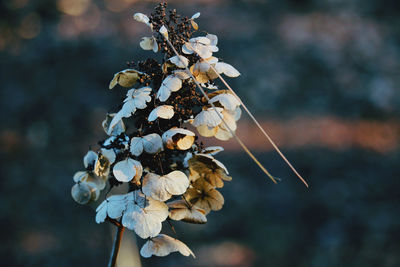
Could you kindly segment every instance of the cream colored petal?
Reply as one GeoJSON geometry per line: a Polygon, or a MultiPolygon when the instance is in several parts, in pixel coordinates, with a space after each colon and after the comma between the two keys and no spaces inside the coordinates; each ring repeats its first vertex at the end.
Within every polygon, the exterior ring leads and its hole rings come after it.
{"type": "Polygon", "coordinates": [[[185,70],[178,70],[174,71],[174,76],[175,76],[180,79],[183,80],[189,79],[191,77],[189,73],[185,70]]]}
{"type": "Polygon", "coordinates": [[[205,215],[205,211],[195,206],[190,207],[185,201],[181,200],[176,200],[178,201],[174,201],[167,204],[169,206],[170,210],[169,217],[173,220],[182,221],[190,223],[203,224],[207,222],[207,219],[205,215]]]}
{"type": "Polygon", "coordinates": [[[195,137],[194,133],[188,130],[174,127],[167,131],[163,133],[162,139],[167,148],[172,149],[186,150],[190,148],[194,142],[195,137]]]}
{"type": "Polygon", "coordinates": [[[155,216],[150,216],[146,213],[144,209],[143,209],[137,205],[133,204],[128,204],[127,208],[122,217],[122,222],[123,226],[131,230],[134,230],[137,235],[144,239],[150,237],[156,236],[160,233],[162,226],[161,221],[154,217],[155,216]]]}
{"type": "Polygon", "coordinates": [[[210,45],[211,41],[210,39],[206,37],[201,36],[199,37],[191,38],[189,41],[192,43],[207,45],[210,45]]]}
{"type": "Polygon", "coordinates": [[[167,28],[163,25],[160,29],[159,31],[168,41],[168,32],[167,28]]]}
{"type": "Polygon", "coordinates": [[[232,138],[233,136],[230,132],[230,131],[222,129],[223,128],[217,127],[217,130],[214,136],[215,136],[215,138],[222,141],[226,141],[232,138]]]}
{"type": "Polygon", "coordinates": [[[158,91],[157,96],[158,99],[163,102],[167,100],[169,97],[171,92],[175,92],[182,88],[182,83],[181,79],[180,79],[174,75],[168,75],[163,81],[161,86],[158,91]]]}
{"type": "Polygon", "coordinates": [[[217,71],[217,72],[221,74],[222,73],[229,77],[238,77],[240,74],[240,72],[234,68],[234,67],[229,64],[223,62],[219,62],[215,64],[215,68],[217,71]]]}
{"type": "Polygon", "coordinates": [[[210,99],[210,103],[214,103],[219,102],[222,106],[223,108],[227,110],[232,111],[236,110],[237,107],[240,106],[240,103],[234,95],[230,94],[226,94],[222,93],[224,94],[219,94],[215,96],[210,99]]]}
{"type": "Polygon", "coordinates": [[[174,115],[174,111],[173,106],[167,105],[161,105],[163,106],[159,106],[152,110],[150,114],[149,113],[148,121],[150,122],[155,120],[158,118],[167,119],[171,119],[174,115]]]}
{"type": "Polygon", "coordinates": [[[161,256],[166,256],[173,252],[180,252],[182,255],[187,256],[192,255],[195,259],[195,256],[191,250],[182,242],[178,240],[163,234],[161,234],[156,237],[149,240],[144,244],[140,251],[140,253],[143,257],[148,258],[153,255],[163,257],[161,256]]]}
{"type": "Polygon", "coordinates": [[[178,56],[174,56],[169,59],[170,62],[175,65],[179,68],[186,68],[188,66],[189,60],[185,57],[180,55],[178,58],[178,56]]]}
{"type": "Polygon", "coordinates": [[[133,69],[126,69],[115,74],[111,82],[110,81],[109,89],[112,89],[117,84],[118,84],[124,87],[131,87],[136,83],[139,78],[139,72],[133,69]]]}
{"type": "Polygon", "coordinates": [[[143,178],[143,184],[142,189],[144,194],[150,197],[160,201],[165,201],[169,199],[174,195],[179,195],[185,192],[189,185],[189,181],[187,177],[183,172],[179,171],[175,171],[163,176],[158,176],[157,174],[149,173],[143,178]]]}
{"type": "Polygon", "coordinates": [[[140,43],[140,47],[145,50],[153,50],[154,53],[157,53],[158,51],[158,44],[155,38],[153,36],[151,37],[143,37],[141,42],[140,43]]]}
{"type": "Polygon", "coordinates": [[[209,127],[206,125],[201,125],[195,128],[197,129],[197,130],[200,135],[206,137],[214,137],[218,130],[218,127],[209,127]]]}
{"type": "Polygon", "coordinates": [[[149,19],[148,16],[142,13],[135,13],[133,17],[136,21],[141,22],[147,24],[149,23],[149,19]]]}
{"type": "Polygon", "coordinates": [[[188,178],[184,172],[180,171],[173,171],[169,173],[168,174],[161,177],[163,179],[165,179],[165,188],[170,194],[175,195],[180,195],[184,193],[189,186],[189,182],[188,178]]]}
{"type": "Polygon", "coordinates": [[[201,111],[195,118],[193,122],[193,126],[197,127],[202,125],[206,125],[209,127],[215,127],[219,125],[222,121],[222,117],[223,117],[222,113],[223,109],[218,107],[216,108],[209,108],[206,110],[201,111]],[[219,117],[217,113],[217,111],[219,113],[219,117]]]}
{"type": "Polygon", "coordinates": [[[142,192],[147,196],[160,201],[165,201],[171,198],[172,196],[165,188],[163,181],[160,181],[161,177],[161,176],[158,175],[153,173],[149,173],[143,177],[142,192]]]}

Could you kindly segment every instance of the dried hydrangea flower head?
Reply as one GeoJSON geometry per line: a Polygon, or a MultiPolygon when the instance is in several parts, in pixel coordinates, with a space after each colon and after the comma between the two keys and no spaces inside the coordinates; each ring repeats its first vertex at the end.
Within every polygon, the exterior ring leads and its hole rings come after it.
{"type": "MultiPolygon", "coordinates": [[[[240,118],[243,104],[232,90],[219,90],[215,81],[223,75],[230,77],[236,77],[240,75],[238,70],[213,55],[219,51],[217,35],[211,34],[197,34],[198,25],[195,21],[201,14],[197,13],[190,18],[178,15],[175,10],[166,11],[166,3],[160,3],[149,17],[139,12],[133,16],[135,20],[148,26],[150,36],[141,38],[140,48],[164,55],[161,62],[151,58],[136,63],[132,62],[128,64],[128,68],[115,74],[109,85],[110,90],[117,87],[127,88],[126,97],[117,109],[107,115],[102,125],[108,137],[100,142],[98,151],[89,151],[84,158],[85,171],[77,172],[74,176],[75,184],[72,189],[72,196],[79,204],[87,204],[98,200],[101,191],[107,188],[105,199],[96,209],[96,222],[101,223],[107,220],[117,225],[119,230],[125,228],[133,231],[140,237],[147,240],[140,251],[142,257],[165,256],[173,252],[178,252],[186,256],[195,254],[181,241],[161,233],[164,221],[177,220],[189,223],[203,224],[207,222],[206,215],[212,211],[220,210],[224,203],[224,198],[218,190],[224,186],[224,182],[232,180],[225,166],[215,158],[216,154],[224,149],[220,147],[205,147],[198,139],[197,135],[225,140],[235,137],[247,151],[235,134],[237,120],[240,118]],[[112,195],[112,188],[126,183],[127,193],[120,195],[112,195]]],[[[257,162],[253,155],[248,151],[249,155],[257,162]]]]}

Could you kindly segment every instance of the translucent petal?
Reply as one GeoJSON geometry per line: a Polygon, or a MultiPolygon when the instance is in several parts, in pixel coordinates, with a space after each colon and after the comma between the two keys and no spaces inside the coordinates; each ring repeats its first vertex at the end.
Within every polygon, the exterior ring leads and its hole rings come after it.
{"type": "Polygon", "coordinates": [[[170,62],[175,65],[179,68],[185,68],[187,67],[189,62],[187,58],[183,56],[174,56],[169,59],[170,62]]]}
{"type": "Polygon", "coordinates": [[[154,53],[158,52],[158,45],[156,40],[153,36],[151,37],[143,37],[141,42],[140,43],[140,47],[145,50],[153,50],[154,53]]]}
{"type": "Polygon", "coordinates": [[[195,138],[195,134],[192,132],[188,130],[174,127],[164,133],[162,137],[163,142],[166,144],[167,148],[172,149],[186,150],[190,148],[191,148],[195,138]]]}
{"type": "Polygon", "coordinates": [[[168,203],[169,209],[170,207],[170,212],[169,217],[174,220],[188,222],[190,223],[203,224],[207,222],[207,219],[205,215],[205,211],[195,206],[188,206],[188,204],[183,200],[177,200],[168,203]]]}
{"type": "Polygon", "coordinates": [[[182,87],[182,83],[181,79],[180,79],[174,75],[168,75],[163,81],[161,86],[160,87],[158,92],[157,93],[157,98],[161,101],[163,102],[167,100],[172,92],[176,92],[177,91],[182,87]]]}
{"type": "Polygon", "coordinates": [[[165,201],[169,199],[174,195],[181,195],[185,192],[189,185],[189,181],[187,177],[183,172],[179,171],[174,171],[166,175],[162,176],[153,173],[149,173],[143,178],[143,182],[142,189],[144,194],[154,199],[161,201],[165,201]]]}
{"type": "Polygon", "coordinates": [[[240,74],[240,72],[234,68],[234,67],[229,64],[223,62],[219,62],[215,64],[215,68],[217,71],[217,72],[221,74],[222,73],[229,77],[238,77],[240,74]]]}
{"type": "Polygon", "coordinates": [[[109,197],[100,204],[96,210],[97,214],[96,215],[96,223],[100,223],[104,222],[107,216],[113,219],[117,219],[121,217],[123,213],[126,209],[126,199],[125,195],[114,195],[109,197]]]}
{"type": "Polygon", "coordinates": [[[149,115],[148,120],[150,122],[155,120],[158,118],[167,119],[171,119],[174,115],[174,113],[173,106],[167,105],[163,105],[161,106],[156,107],[158,108],[153,109],[149,115]]]}
{"type": "Polygon", "coordinates": [[[134,231],[142,238],[146,238],[156,236],[161,230],[162,225],[161,222],[165,220],[168,216],[168,207],[165,203],[157,201],[151,198],[145,198],[144,195],[136,191],[127,195],[127,199],[128,201],[127,208],[123,215],[122,220],[122,224],[129,229],[134,231]]]}
{"type": "Polygon", "coordinates": [[[163,25],[160,29],[159,31],[168,41],[168,32],[167,28],[163,25]]]}
{"type": "Polygon", "coordinates": [[[142,154],[143,150],[143,145],[142,138],[140,137],[134,137],[131,139],[130,148],[130,153],[136,156],[140,156],[142,154]]]}
{"type": "Polygon", "coordinates": [[[206,37],[207,38],[210,40],[210,45],[212,46],[216,46],[218,42],[218,37],[216,35],[212,34],[207,34],[206,37]]]}
{"type": "Polygon", "coordinates": [[[143,145],[144,150],[148,153],[150,154],[154,154],[160,152],[163,148],[162,142],[162,138],[157,134],[155,133],[144,136],[142,139],[143,145]]]}
{"type": "Polygon", "coordinates": [[[193,122],[193,126],[197,127],[201,125],[206,125],[209,127],[215,127],[219,125],[222,121],[222,117],[223,117],[222,113],[223,109],[221,108],[215,107],[217,108],[209,108],[206,110],[201,111],[195,118],[193,122]],[[217,111],[220,115],[219,117],[217,113],[217,111]]]}
{"type": "Polygon", "coordinates": [[[131,181],[135,176],[136,179],[138,175],[140,179],[140,177],[142,172],[142,168],[141,163],[137,161],[130,158],[127,158],[127,159],[120,161],[116,163],[113,169],[113,173],[116,179],[121,182],[127,182],[131,181]]]}
{"type": "Polygon", "coordinates": [[[126,69],[124,70],[119,72],[115,74],[111,82],[110,81],[109,89],[110,89],[114,88],[116,84],[118,84],[124,87],[131,87],[136,83],[139,78],[139,72],[133,69],[126,69]]]}
{"type": "Polygon", "coordinates": [[[234,111],[239,105],[240,107],[240,103],[234,95],[222,93],[215,96],[210,99],[210,103],[213,103],[218,102],[222,105],[224,109],[226,109],[230,111],[234,111]]]}
{"type": "Polygon", "coordinates": [[[153,255],[158,256],[166,256],[173,252],[180,252],[182,255],[187,256],[192,255],[195,259],[195,256],[191,250],[182,242],[169,236],[161,234],[156,237],[149,240],[144,244],[140,251],[140,253],[143,257],[148,258],[153,255]]]}
{"type": "Polygon", "coordinates": [[[191,18],[192,20],[195,19],[199,18],[201,13],[199,12],[195,13],[191,18]]]}
{"type": "Polygon", "coordinates": [[[97,187],[92,183],[81,182],[76,184],[71,188],[71,193],[72,197],[77,203],[82,204],[87,204],[92,201],[96,201],[98,198],[100,193],[97,187]]]}
{"type": "Polygon", "coordinates": [[[122,120],[120,119],[115,123],[114,127],[110,128],[110,124],[113,118],[115,117],[116,113],[111,113],[113,114],[107,114],[106,118],[102,123],[103,128],[106,133],[114,136],[119,135],[123,132],[125,132],[125,126],[122,120]]]}

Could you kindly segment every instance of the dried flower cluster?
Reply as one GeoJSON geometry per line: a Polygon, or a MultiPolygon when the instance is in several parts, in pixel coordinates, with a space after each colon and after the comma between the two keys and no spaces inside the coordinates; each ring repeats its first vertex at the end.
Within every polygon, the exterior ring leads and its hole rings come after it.
{"type": "Polygon", "coordinates": [[[166,12],[166,4],[161,3],[149,17],[140,13],[134,14],[134,19],[147,25],[152,35],[141,39],[140,48],[162,54],[161,63],[153,58],[138,62],[129,63],[129,68],[116,73],[110,83],[109,88],[120,87],[129,88],[123,101],[116,112],[108,114],[102,125],[108,137],[99,143],[100,147],[97,151],[89,151],[84,158],[84,171],[77,172],[73,178],[76,183],[72,188],[72,196],[77,203],[86,204],[98,200],[101,192],[106,188],[111,189],[124,183],[128,184],[127,194],[117,195],[107,194],[104,201],[97,207],[96,222],[101,223],[110,219],[133,231],[142,238],[147,240],[139,252],[143,257],[164,256],[176,251],[186,256],[195,254],[181,241],[160,233],[163,221],[172,220],[201,224],[207,223],[206,215],[211,211],[221,210],[225,200],[218,189],[224,186],[224,182],[232,180],[224,165],[214,157],[223,147],[205,147],[197,140],[196,129],[199,135],[225,140],[231,138],[241,113],[239,100],[227,90],[219,90],[213,81],[220,73],[232,78],[241,75],[235,68],[213,56],[218,50],[218,37],[210,33],[203,36],[196,34],[198,26],[195,21],[201,14],[197,13],[190,18],[180,16],[173,10],[166,12]],[[206,93],[206,98],[199,89],[200,84],[206,93]]]}

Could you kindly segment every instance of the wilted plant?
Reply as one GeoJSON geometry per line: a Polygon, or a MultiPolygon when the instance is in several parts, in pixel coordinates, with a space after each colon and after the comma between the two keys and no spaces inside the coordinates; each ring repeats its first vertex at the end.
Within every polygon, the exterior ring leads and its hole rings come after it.
{"type": "MultiPolygon", "coordinates": [[[[96,222],[101,223],[107,220],[116,225],[118,229],[109,266],[113,266],[118,252],[119,242],[125,228],[132,230],[140,237],[147,240],[139,252],[143,257],[164,256],[176,251],[186,256],[195,254],[181,241],[160,233],[162,229],[162,222],[174,220],[190,223],[203,224],[207,222],[206,215],[211,211],[221,210],[225,200],[218,189],[223,187],[225,182],[232,179],[224,165],[213,156],[224,149],[220,147],[206,147],[196,139],[195,129],[202,136],[226,140],[234,137],[254,160],[275,183],[275,180],[258,161],[235,134],[236,124],[241,115],[240,105],[249,111],[221,76],[236,77],[241,74],[234,67],[213,56],[218,50],[218,37],[212,34],[197,35],[198,26],[195,21],[201,14],[197,13],[190,18],[179,16],[175,10],[166,11],[166,3],[160,3],[149,17],[140,13],[134,14],[134,19],[147,25],[153,36],[143,37],[140,43],[141,48],[162,54],[162,62],[152,58],[136,63],[129,63],[129,68],[116,73],[108,88],[112,89],[118,85],[129,89],[123,102],[117,112],[108,114],[102,125],[109,138],[99,142],[100,148],[96,151],[89,151],[84,158],[85,171],[79,171],[74,176],[75,184],[72,188],[72,196],[79,204],[88,204],[99,199],[100,191],[108,188],[105,200],[97,207],[96,222]],[[111,189],[124,183],[128,185],[127,194],[107,196],[111,189]],[[218,77],[227,88],[221,91],[214,82],[218,77]]],[[[249,114],[268,138],[253,116],[249,114]]]]}

